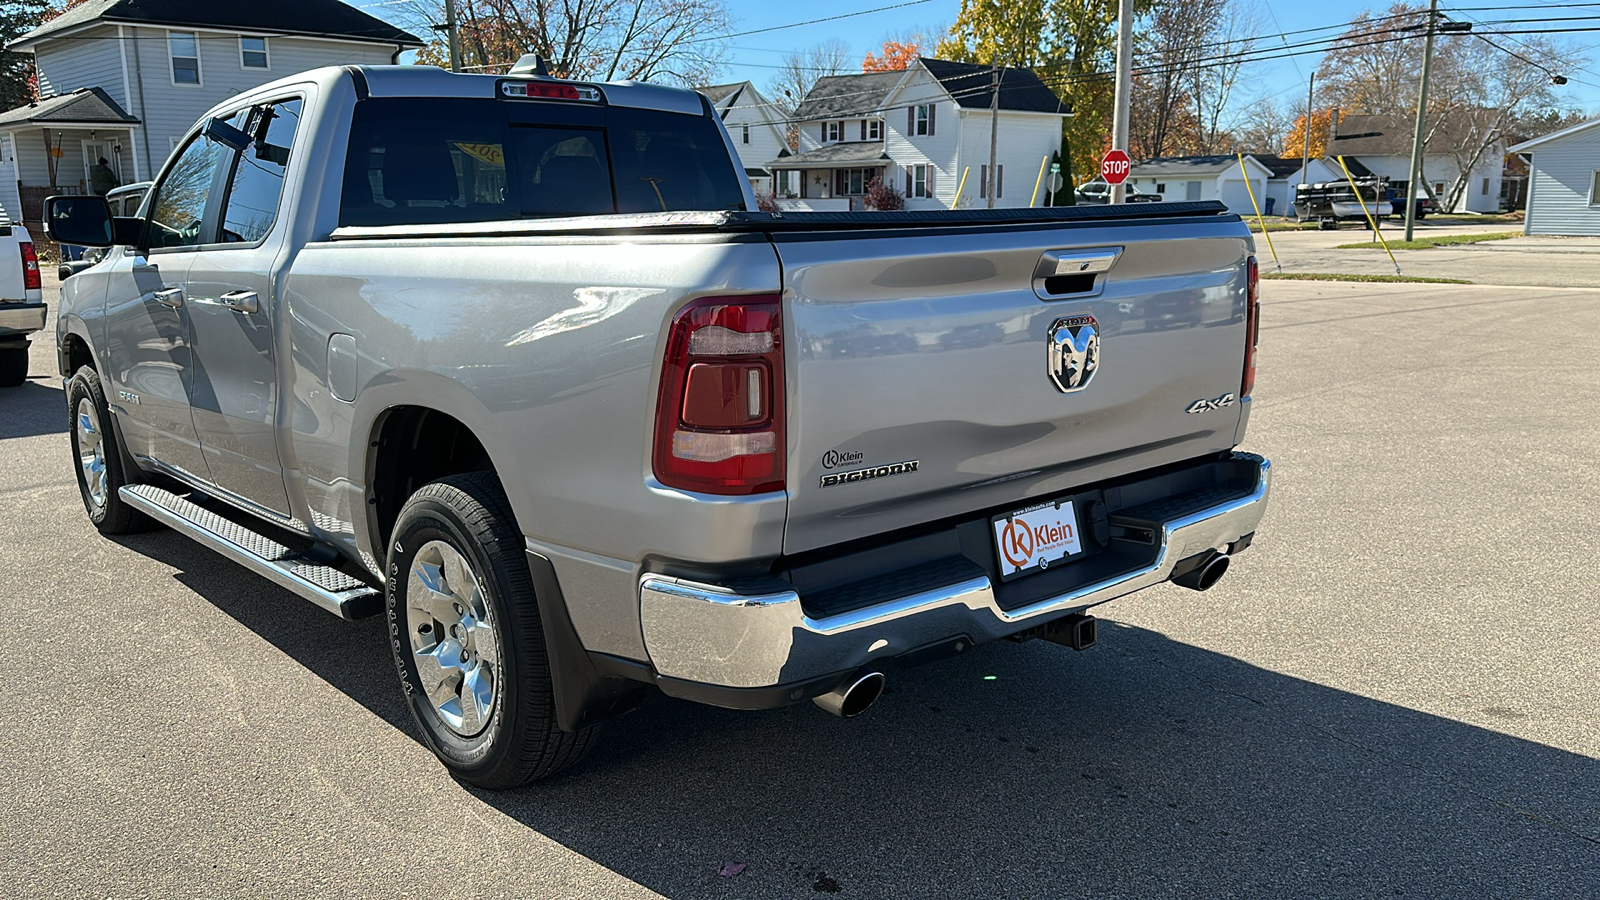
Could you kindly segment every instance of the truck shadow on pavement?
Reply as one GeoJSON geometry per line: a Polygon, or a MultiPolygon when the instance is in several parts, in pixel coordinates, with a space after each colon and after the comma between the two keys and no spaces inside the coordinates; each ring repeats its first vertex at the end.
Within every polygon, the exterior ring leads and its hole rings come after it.
{"type": "Polygon", "coordinates": [[[13,388],[0,388],[0,440],[66,432],[69,425],[69,416],[61,389],[47,385],[42,377],[36,376],[23,384],[13,388]]]}
{"type": "MultiPolygon", "coordinates": [[[[767,713],[733,712],[665,699],[613,724],[590,759],[566,775],[516,791],[491,793],[459,788],[584,857],[668,897],[987,897],[1600,896],[1600,761],[1577,754],[1275,673],[1141,629],[1107,623],[1098,647],[1082,655],[1044,642],[988,645],[951,661],[903,672],[876,706],[859,720],[838,720],[807,704],[767,713]],[[736,878],[718,878],[715,869],[727,861],[748,864],[736,878]]],[[[199,565],[193,547],[174,534],[123,538],[124,545],[178,568],[178,580],[394,727],[416,736],[394,681],[380,619],[344,623],[219,561],[199,565]]],[[[1514,725],[1517,713],[1484,699],[1484,713],[1514,725]]],[[[413,776],[444,782],[442,769],[413,776]]]]}

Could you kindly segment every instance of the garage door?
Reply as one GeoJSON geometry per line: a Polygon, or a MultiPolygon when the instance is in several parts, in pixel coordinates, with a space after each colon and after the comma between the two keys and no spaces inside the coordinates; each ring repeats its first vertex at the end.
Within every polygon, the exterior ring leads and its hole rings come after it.
{"type": "MultiPolygon", "coordinates": [[[[1252,205],[1250,196],[1244,181],[1238,179],[1222,182],[1220,199],[1226,204],[1230,211],[1240,215],[1253,215],[1255,211],[1252,205]]],[[[1258,201],[1263,200],[1264,182],[1259,179],[1251,179],[1250,187],[1254,189],[1258,201]]]]}

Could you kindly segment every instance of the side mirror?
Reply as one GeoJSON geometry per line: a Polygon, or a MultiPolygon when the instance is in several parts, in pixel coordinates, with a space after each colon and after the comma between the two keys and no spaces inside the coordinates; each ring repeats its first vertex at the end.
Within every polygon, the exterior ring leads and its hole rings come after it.
{"type": "Polygon", "coordinates": [[[50,196],[45,201],[44,225],[47,236],[58,243],[90,247],[109,247],[113,245],[112,217],[108,202],[100,196],[50,196]]]}

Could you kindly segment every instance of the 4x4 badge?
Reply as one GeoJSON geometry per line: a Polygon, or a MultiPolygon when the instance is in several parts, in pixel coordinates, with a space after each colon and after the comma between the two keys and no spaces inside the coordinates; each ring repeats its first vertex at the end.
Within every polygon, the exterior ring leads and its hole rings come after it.
{"type": "Polygon", "coordinates": [[[1088,385],[1098,368],[1100,353],[1100,341],[1096,321],[1092,316],[1082,315],[1057,319],[1050,327],[1048,339],[1048,357],[1050,377],[1061,392],[1070,393],[1082,390],[1088,385]]]}
{"type": "Polygon", "coordinates": [[[1184,412],[1191,414],[1197,414],[1233,406],[1236,401],[1235,393],[1229,392],[1213,400],[1203,399],[1194,401],[1184,412]]]}

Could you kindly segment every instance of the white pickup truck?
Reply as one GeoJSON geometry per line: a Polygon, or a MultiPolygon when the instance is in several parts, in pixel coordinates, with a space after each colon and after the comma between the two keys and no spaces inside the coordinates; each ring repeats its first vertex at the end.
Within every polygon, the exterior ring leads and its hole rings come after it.
{"type": "Polygon", "coordinates": [[[137,217],[113,216],[103,197],[53,197],[46,218],[58,241],[114,249],[63,285],[57,341],[85,510],[107,534],[163,523],[339,616],[386,615],[398,681],[427,743],[457,778],[501,788],[560,770],[582,756],[598,726],[657,694],[755,710],[811,699],[835,714],[856,715],[877,698],[887,674],[998,639],[1041,638],[1084,649],[1096,640],[1091,607],[1165,580],[1203,591],[1252,540],[1267,503],[1268,461],[1236,450],[1244,435],[1254,377],[1258,303],[1252,236],[1220,203],[920,212],[783,214],[760,212],[720,119],[700,94],[641,84],[586,84],[529,75],[463,76],[428,67],[344,68],[306,72],[230,98],[196,124],[164,167],[137,217]]]}
{"type": "Polygon", "coordinates": [[[30,335],[45,328],[47,306],[43,300],[40,268],[34,244],[28,231],[19,224],[0,224],[0,388],[20,386],[28,376],[30,335]]]}

